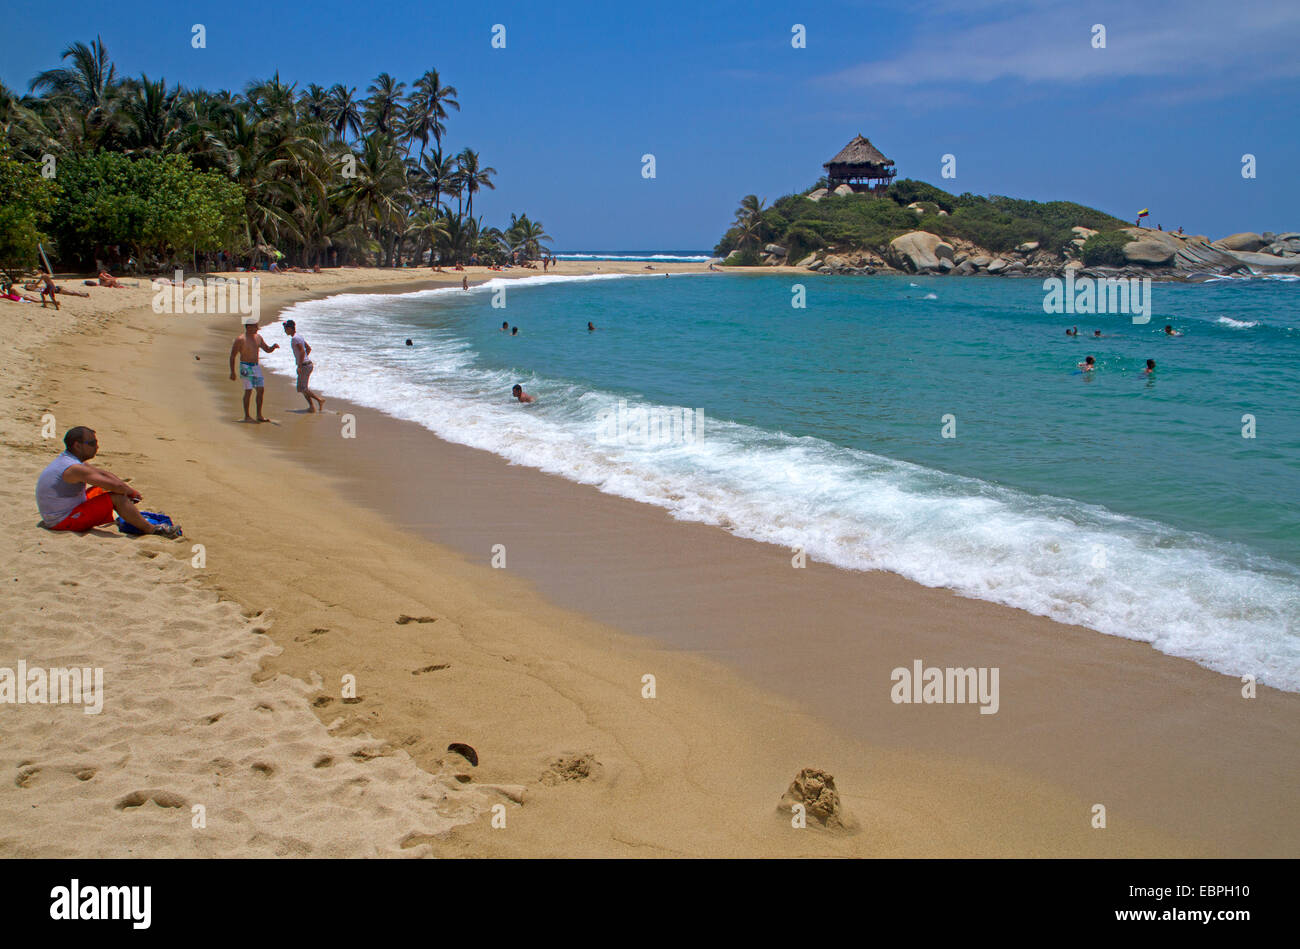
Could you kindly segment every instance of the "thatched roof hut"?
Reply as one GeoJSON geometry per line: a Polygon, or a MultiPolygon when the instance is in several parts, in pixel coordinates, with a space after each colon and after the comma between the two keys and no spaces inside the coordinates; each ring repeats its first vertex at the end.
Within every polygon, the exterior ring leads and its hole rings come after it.
{"type": "Polygon", "coordinates": [[[831,189],[847,183],[854,191],[867,192],[889,186],[896,174],[893,161],[887,158],[865,137],[859,134],[854,138],[834,157],[822,166],[826,169],[831,189]]]}

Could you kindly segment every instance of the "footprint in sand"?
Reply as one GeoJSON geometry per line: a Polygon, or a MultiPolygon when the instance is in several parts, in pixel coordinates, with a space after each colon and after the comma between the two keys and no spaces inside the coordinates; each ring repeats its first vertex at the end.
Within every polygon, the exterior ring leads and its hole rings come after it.
{"type": "Polygon", "coordinates": [[[115,805],[115,809],[120,811],[140,807],[152,800],[158,807],[171,808],[183,808],[186,803],[182,797],[169,791],[158,789],[147,789],[134,791],[120,799],[115,805]]]}
{"type": "Polygon", "coordinates": [[[597,776],[602,766],[593,754],[561,755],[551,761],[547,769],[539,778],[540,783],[547,785],[556,785],[569,782],[583,781],[597,776]]]}

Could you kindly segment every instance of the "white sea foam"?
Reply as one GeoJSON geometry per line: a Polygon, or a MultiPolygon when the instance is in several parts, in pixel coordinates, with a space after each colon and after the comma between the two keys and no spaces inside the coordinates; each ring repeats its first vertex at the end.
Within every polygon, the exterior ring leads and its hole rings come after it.
{"type": "Polygon", "coordinates": [[[1240,321],[1224,316],[1220,316],[1215,323],[1231,328],[1238,329],[1246,329],[1255,327],[1259,325],[1258,321],[1240,321]]]}
{"type": "MultiPolygon", "coordinates": [[[[297,304],[292,312],[309,325],[318,369],[312,384],[322,391],[420,424],[449,441],[485,449],[510,460],[666,509],[677,518],[720,525],[742,536],[806,550],[811,558],[851,569],[892,571],[914,580],[1135,640],[1231,675],[1252,674],[1272,686],[1300,692],[1300,570],[1237,546],[1066,499],[1032,495],[805,437],[794,437],[710,417],[702,438],[691,444],[652,447],[611,444],[600,437],[602,420],[620,396],[541,377],[483,368],[467,342],[445,329],[423,332],[419,348],[405,348],[391,321],[411,304],[393,296],[345,296],[297,304]],[[541,398],[527,411],[508,400],[509,387],[519,381],[541,398]]],[[[626,278],[556,276],[508,282],[514,285],[626,278]]],[[[292,358],[282,349],[264,360],[273,371],[290,372],[292,358]]],[[[414,296],[464,292],[453,289],[422,291],[414,296]]]]}

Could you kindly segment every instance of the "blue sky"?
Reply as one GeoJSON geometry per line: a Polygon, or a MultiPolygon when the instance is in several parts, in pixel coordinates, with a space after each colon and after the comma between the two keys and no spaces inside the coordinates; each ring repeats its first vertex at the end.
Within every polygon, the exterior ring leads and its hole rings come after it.
{"type": "Polygon", "coordinates": [[[497,190],[479,194],[474,209],[493,225],[522,210],[545,224],[557,249],[711,248],[746,193],[770,199],[812,185],[826,160],[860,131],[897,163],[901,175],[930,181],[948,190],[1077,201],[1127,218],[1150,206],[1152,223],[1217,237],[1240,230],[1300,230],[1300,126],[1295,119],[1300,74],[1300,1],[1182,0],[1035,2],[1000,0],[789,3],[495,3],[469,4],[317,2],[178,4],[65,0],[54,9],[0,0],[9,31],[0,80],[22,92],[36,71],[55,66],[67,44],[101,35],[120,71],[195,86],[236,89],[278,70],[286,82],[355,85],[359,96],[381,70],[409,83],[431,66],[459,90],[462,112],[452,114],[445,146],[454,151],[469,144],[497,173],[497,190]],[[943,181],[939,163],[946,152],[957,158],[957,178],[943,181]],[[207,49],[191,48],[191,26],[207,27],[207,49]],[[655,154],[657,177],[642,178],[641,155],[655,154]],[[1241,157],[1256,156],[1257,178],[1242,179],[1241,157]],[[807,48],[791,47],[793,24],[806,26],[807,48]],[[492,26],[506,26],[506,49],[491,48],[492,26]],[[1106,49],[1091,46],[1093,24],[1106,26],[1106,49]]]}

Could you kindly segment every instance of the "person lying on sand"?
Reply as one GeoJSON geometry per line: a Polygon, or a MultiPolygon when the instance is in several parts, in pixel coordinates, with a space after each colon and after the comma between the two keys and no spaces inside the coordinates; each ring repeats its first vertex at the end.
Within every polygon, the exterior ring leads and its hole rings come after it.
{"type": "Polygon", "coordinates": [[[106,271],[101,271],[98,276],[99,285],[112,288],[121,289],[126,288],[112,275],[106,271]]]}
{"type": "Polygon", "coordinates": [[[512,395],[521,403],[531,403],[535,402],[535,397],[526,393],[520,384],[515,384],[512,389],[512,395]]]}
{"type": "Polygon", "coordinates": [[[1095,370],[1095,360],[1093,356],[1090,355],[1086,357],[1084,362],[1077,364],[1078,368],[1085,372],[1089,372],[1095,370]]]}
{"type": "Polygon", "coordinates": [[[65,450],[41,472],[36,485],[36,498],[43,524],[48,530],[81,532],[113,522],[115,513],[142,534],[156,534],[171,539],[181,536],[181,528],[176,525],[153,525],[142,516],[135,503],[141,499],[141,494],[115,475],[85,463],[97,453],[98,443],[95,431],[87,427],[79,426],[69,429],[64,438],[65,450]]]}
{"type": "Polygon", "coordinates": [[[15,302],[29,302],[34,303],[38,301],[23,294],[11,284],[6,284],[0,291],[0,298],[15,302]]]}
{"type": "Polygon", "coordinates": [[[264,380],[259,361],[259,349],[269,353],[279,348],[279,343],[269,347],[258,331],[257,317],[245,317],[244,333],[234,339],[230,354],[230,380],[236,380],[236,359],[239,359],[239,374],[243,381],[244,391],[243,399],[244,421],[254,421],[249,414],[250,398],[255,388],[257,396],[257,422],[270,421],[263,416],[264,380]]]}
{"type": "MultiPolygon", "coordinates": [[[[70,295],[85,298],[89,298],[90,294],[84,292],[67,289],[64,285],[52,285],[52,288],[55,293],[62,295],[70,295]]],[[[42,275],[42,279],[24,284],[24,289],[35,291],[41,291],[44,297],[47,288],[46,275],[42,275]]],[[[48,282],[52,284],[52,280],[48,282]]]]}

